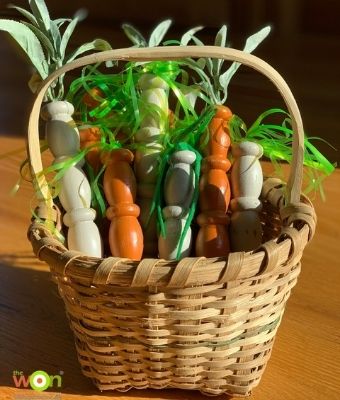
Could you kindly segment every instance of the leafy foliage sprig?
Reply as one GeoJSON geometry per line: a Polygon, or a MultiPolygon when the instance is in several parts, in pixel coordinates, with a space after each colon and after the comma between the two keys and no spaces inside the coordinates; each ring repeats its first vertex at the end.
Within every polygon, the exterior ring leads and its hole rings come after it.
{"type": "Polygon", "coordinates": [[[129,24],[123,24],[122,26],[123,30],[128,38],[130,39],[134,46],[132,47],[155,47],[161,45],[162,42],[172,23],[171,19],[167,19],[158,24],[153,30],[150,35],[149,41],[144,37],[141,32],[131,25],[129,24]]]}
{"type": "MultiPolygon", "coordinates": [[[[184,60],[184,62],[197,73],[201,80],[197,85],[211,100],[212,104],[223,104],[227,101],[229,83],[241,64],[237,62],[233,62],[227,70],[222,73],[222,67],[225,60],[219,59],[214,59],[208,58],[196,60],[189,58],[184,60]]],[[[243,51],[247,53],[252,53],[258,46],[268,35],[270,32],[270,26],[267,26],[249,37],[246,41],[243,51]]],[[[192,41],[197,45],[204,46],[204,43],[194,35],[203,27],[196,27],[185,33],[182,37],[180,43],[182,45],[188,45],[192,41]]],[[[227,26],[223,25],[217,33],[215,38],[214,45],[216,46],[227,47],[227,26]]]]}
{"type": "MultiPolygon", "coordinates": [[[[33,75],[29,83],[31,90],[35,92],[41,81],[54,71],[87,51],[98,51],[111,49],[111,45],[106,41],[102,39],[96,39],[81,45],[71,53],[66,52],[69,41],[78,23],[87,16],[84,10],[80,10],[75,14],[73,18],[65,18],[51,19],[50,15],[44,0],[28,0],[30,11],[14,5],[9,6],[19,12],[26,19],[20,22],[6,19],[0,19],[0,30],[8,32],[21,48],[28,57],[32,65],[36,71],[33,75]]],[[[61,99],[64,95],[64,76],[60,76],[55,84],[48,91],[47,96],[49,100],[61,99]]]]}

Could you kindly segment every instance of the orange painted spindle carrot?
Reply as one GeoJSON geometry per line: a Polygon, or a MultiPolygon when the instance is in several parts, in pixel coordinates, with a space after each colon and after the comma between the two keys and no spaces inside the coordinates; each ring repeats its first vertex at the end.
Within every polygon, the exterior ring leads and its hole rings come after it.
{"type": "Polygon", "coordinates": [[[95,173],[98,173],[100,169],[102,164],[100,158],[100,151],[99,144],[101,136],[100,129],[95,126],[90,126],[79,129],[80,139],[80,148],[83,149],[90,147],[91,148],[85,156],[87,161],[93,169],[95,173]]]}
{"type": "MultiPolygon", "coordinates": [[[[80,149],[91,147],[90,151],[85,155],[87,161],[91,166],[96,174],[100,169],[102,164],[100,158],[100,151],[99,144],[101,137],[101,133],[99,127],[95,126],[85,126],[79,129],[80,139],[80,149]]],[[[84,104],[88,107],[88,110],[91,110],[98,106],[100,103],[99,99],[103,98],[104,94],[99,88],[95,87],[88,92],[83,96],[82,100],[84,104]]]]}
{"type": "Polygon", "coordinates": [[[125,258],[129,258],[133,260],[140,260],[143,252],[143,235],[141,227],[137,219],[140,213],[139,207],[135,204],[136,192],[136,180],[132,169],[130,165],[134,157],[131,151],[127,149],[116,149],[102,155],[102,160],[106,165],[103,181],[105,196],[110,206],[106,211],[107,218],[111,221],[109,232],[109,240],[111,252],[113,256],[125,258]]]}
{"type": "Polygon", "coordinates": [[[230,200],[230,188],[227,173],[231,166],[227,156],[230,145],[230,138],[227,125],[232,115],[230,109],[224,106],[218,105],[216,113],[209,125],[209,141],[207,147],[207,153],[202,164],[202,176],[200,180],[200,209],[201,213],[198,216],[197,221],[200,227],[196,241],[196,255],[199,256],[211,257],[226,256],[230,250],[228,231],[227,227],[228,223],[228,216],[226,215],[230,200]]]}

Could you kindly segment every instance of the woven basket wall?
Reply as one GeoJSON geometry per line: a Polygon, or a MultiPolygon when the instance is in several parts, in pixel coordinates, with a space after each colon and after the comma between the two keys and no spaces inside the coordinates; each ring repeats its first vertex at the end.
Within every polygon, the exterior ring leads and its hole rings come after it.
{"type": "MultiPolygon", "coordinates": [[[[300,261],[304,248],[313,235],[316,221],[313,207],[297,190],[288,203],[284,199],[288,189],[278,179],[267,179],[263,186],[261,198],[263,205],[261,216],[265,243],[253,252],[230,253],[227,258],[186,258],[178,262],[155,259],[144,259],[139,262],[114,257],[103,259],[91,258],[67,249],[51,235],[44,225],[33,221],[28,234],[36,256],[48,263],[65,304],[71,328],[74,333],[77,351],[83,373],[90,378],[100,390],[116,390],[125,391],[131,388],[163,388],[172,387],[198,390],[205,394],[214,395],[225,393],[236,396],[247,396],[258,383],[269,359],[275,337],[287,300],[300,272],[300,261]]],[[[31,115],[30,133],[33,137],[38,118],[37,114],[44,91],[53,80],[53,76],[41,91],[31,115]]],[[[41,168],[35,159],[37,150],[31,150],[31,167],[37,173],[41,168]]],[[[203,56],[207,50],[198,48],[193,56],[203,56]]],[[[71,66],[84,65],[89,62],[85,57],[82,62],[71,66]]],[[[228,57],[226,48],[217,55],[228,57]]],[[[162,59],[155,49],[153,58],[162,59]]],[[[31,138],[28,143],[34,148],[34,142],[31,138]]],[[[138,57],[141,58],[141,49],[137,49],[138,57]]],[[[294,187],[294,179],[289,184],[294,187]]]]}
{"type": "Polygon", "coordinates": [[[92,259],[63,248],[42,225],[32,224],[29,233],[35,252],[39,258],[49,263],[65,304],[71,327],[74,333],[79,360],[84,374],[92,379],[100,390],[116,389],[124,391],[132,388],[159,388],[173,387],[187,389],[197,389],[206,394],[216,394],[248,395],[258,383],[268,361],[277,329],[280,323],[287,300],[300,272],[300,259],[304,248],[314,231],[315,221],[313,210],[308,204],[301,204],[301,208],[288,216],[292,221],[297,218],[297,228],[291,227],[282,229],[279,206],[282,202],[282,186],[277,180],[267,179],[263,189],[262,199],[264,205],[261,217],[267,243],[255,253],[231,253],[227,260],[198,258],[187,258],[177,264],[160,260],[144,260],[139,263],[115,258],[108,258],[104,260],[92,259]],[[305,212],[305,222],[301,212],[305,212]]]}

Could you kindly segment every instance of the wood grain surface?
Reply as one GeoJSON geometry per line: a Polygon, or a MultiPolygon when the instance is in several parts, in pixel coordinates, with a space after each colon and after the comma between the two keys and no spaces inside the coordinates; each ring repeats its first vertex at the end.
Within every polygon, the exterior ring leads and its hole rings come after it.
{"type": "MultiPolygon", "coordinates": [[[[25,235],[30,219],[30,206],[33,194],[29,183],[24,182],[16,196],[10,197],[9,192],[17,180],[19,161],[24,158],[24,152],[0,157],[0,360],[0,400],[7,400],[23,398],[28,400],[39,394],[41,398],[52,399],[55,393],[61,393],[61,399],[78,399],[90,397],[94,400],[104,400],[114,398],[123,400],[154,399],[164,400],[191,399],[202,400],[208,398],[196,392],[173,390],[132,390],[127,393],[99,393],[90,381],[81,374],[76,355],[72,335],[68,326],[62,302],[52,281],[47,266],[35,259],[25,235]],[[46,391],[40,394],[29,389],[16,389],[12,376],[15,369],[27,375],[37,370],[43,370],[51,374],[58,374],[63,371],[61,388],[46,391]]],[[[305,251],[302,262],[302,273],[290,299],[275,344],[271,359],[260,384],[251,397],[252,400],[298,400],[302,399],[335,400],[340,396],[340,255],[340,212],[339,208],[340,186],[340,171],[338,170],[324,182],[327,199],[325,203],[317,198],[314,202],[318,217],[317,232],[312,242],[305,251]]],[[[0,155],[25,147],[24,140],[0,136],[0,155]]],[[[218,400],[227,396],[218,396],[218,400]]]]}

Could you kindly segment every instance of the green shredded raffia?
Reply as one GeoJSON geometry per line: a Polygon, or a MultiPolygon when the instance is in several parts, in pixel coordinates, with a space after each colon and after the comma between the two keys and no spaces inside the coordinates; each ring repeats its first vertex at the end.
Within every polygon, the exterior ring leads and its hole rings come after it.
{"type": "MultiPolygon", "coordinates": [[[[175,143],[186,142],[195,147],[201,135],[196,134],[200,126],[203,132],[213,116],[212,110],[198,117],[194,109],[184,95],[184,91],[188,89],[187,85],[189,78],[187,72],[181,68],[181,63],[174,61],[141,63],[131,62],[126,64],[124,70],[116,74],[103,74],[98,71],[97,66],[88,66],[83,68],[81,77],[73,81],[66,99],[75,105],[76,112],[75,117],[76,123],[81,127],[82,125],[97,126],[102,134],[98,146],[100,150],[104,150],[109,146],[121,146],[134,150],[143,150],[147,148],[145,143],[134,142],[134,135],[140,127],[143,114],[154,115],[161,123],[161,131],[166,134],[160,136],[160,144],[165,151],[161,154],[162,159],[167,156],[167,149],[171,141],[175,143]],[[145,72],[159,77],[165,81],[177,101],[175,113],[175,129],[169,129],[168,113],[153,104],[141,103],[140,92],[137,88],[137,82],[145,72]],[[86,93],[90,94],[98,104],[95,108],[89,109],[84,103],[83,98],[86,93]],[[99,88],[102,95],[92,95],[92,88],[99,88]],[[119,133],[119,144],[116,138],[119,133]],[[184,117],[179,117],[182,112],[184,117]],[[204,120],[208,121],[205,125],[204,120]]],[[[104,213],[105,201],[99,186],[99,180],[103,170],[96,176],[88,167],[94,207],[103,217],[104,213]]],[[[74,158],[69,160],[64,164],[51,167],[53,171],[59,170],[54,180],[59,180],[65,170],[76,163],[80,159],[86,155],[87,149],[74,158]]],[[[162,218],[158,216],[163,214],[157,211],[160,228],[164,226],[162,218]]],[[[156,211],[154,205],[152,212],[156,211]]]]}
{"type": "MultiPolygon", "coordinates": [[[[21,186],[23,181],[29,182],[32,183],[32,180],[29,167],[29,159],[26,157],[21,163],[20,161],[19,170],[19,178],[15,184],[12,188],[9,195],[14,196],[18,192],[21,186]]],[[[20,149],[9,152],[5,154],[0,155],[0,159],[13,155],[20,153],[26,149],[27,148],[22,148],[24,149],[20,149]]],[[[48,149],[48,147],[45,140],[41,140],[39,145],[41,154],[48,149]]]]}
{"type": "Polygon", "coordinates": [[[86,163],[86,166],[85,166],[91,189],[92,196],[91,196],[93,208],[97,211],[97,215],[101,221],[105,217],[106,211],[106,204],[105,199],[99,186],[99,180],[106,169],[104,165],[96,176],[94,170],[89,163],[86,163]]]}
{"type": "MultiPolygon", "coordinates": [[[[278,173],[280,173],[280,161],[291,162],[293,156],[292,151],[293,131],[291,127],[290,118],[289,114],[285,110],[274,108],[266,111],[259,116],[249,129],[241,118],[235,115],[232,118],[229,123],[230,136],[233,143],[236,143],[247,140],[255,142],[262,146],[264,156],[270,159],[278,173]],[[264,123],[266,118],[276,114],[283,115],[284,119],[281,125],[264,123]]],[[[322,198],[324,198],[324,192],[321,184],[324,178],[332,173],[335,168],[335,164],[330,163],[316,148],[311,142],[311,140],[323,140],[318,138],[308,138],[305,134],[304,141],[304,164],[307,168],[304,170],[305,176],[306,186],[303,192],[308,193],[313,190],[319,191],[322,198]]]]}

